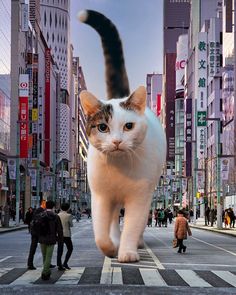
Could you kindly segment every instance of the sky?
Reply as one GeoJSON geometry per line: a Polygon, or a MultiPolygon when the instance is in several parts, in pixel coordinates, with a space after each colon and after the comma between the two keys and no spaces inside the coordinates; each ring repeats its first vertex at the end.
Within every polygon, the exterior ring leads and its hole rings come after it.
{"type": "Polygon", "coordinates": [[[110,19],[116,26],[119,32],[122,41],[126,67],[129,80],[130,88],[131,92],[141,85],[146,85],[146,74],[155,72],[158,73],[163,73],[163,0],[71,0],[71,42],[74,48],[74,56],[79,56],[81,65],[83,70],[88,91],[92,92],[96,96],[100,98],[106,98],[106,90],[105,77],[104,60],[100,38],[96,31],[91,27],[78,21],[77,17],[77,13],[82,10],[87,9],[95,10],[103,14],[110,19]]]}

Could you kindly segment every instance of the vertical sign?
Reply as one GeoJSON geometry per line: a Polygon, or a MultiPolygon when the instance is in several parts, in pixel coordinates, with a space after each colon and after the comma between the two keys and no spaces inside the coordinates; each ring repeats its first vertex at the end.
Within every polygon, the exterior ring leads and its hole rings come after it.
{"type": "Polygon", "coordinates": [[[27,158],[28,156],[28,119],[29,121],[28,114],[28,105],[29,85],[29,78],[27,74],[21,74],[19,77],[19,124],[20,128],[19,128],[20,148],[20,158],[27,158]]]}
{"type": "Polygon", "coordinates": [[[220,42],[209,41],[209,62],[208,60],[209,67],[209,76],[216,76],[220,74],[220,59],[221,51],[220,42]]]}
{"type": "Polygon", "coordinates": [[[185,136],[186,142],[185,149],[186,147],[185,154],[186,159],[185,164],[185,169],[186,177],[188,177],[192,175],[192,100],[191,98],[187,98],[185,101],[185,114],[186,112],[185,121],[185,136]]]}
{"type": "Polygon", "coordinates": [[[45,131],[45,140],[46,138],[45,145],[44,153],[45,157],[45,162],[47,166],[50,166],[50,140],[49,142],[50,136],[50,67],[51,57],[50,50],[48,47],[45,52],[45,131]]]}
{"type": "MultiPolygon", "coordinates": [[[[195,69],[196,77],[195,90],[197,102],[197,109],[195,112],[195,117],[197,114],[197,112],[207,112],[207,32],[199,32],[198,35],[198,39],[196,49],[196,56],[195,69]]],[[[196,137],[197,145],[197,155],[198,159],[203,159],[204,157],[206,146],[206,126],[202,126],[198,124],[197,129],[197,139],[196,137]]]]}
{"type": "Polygon", "coordinates": [[[24,32],[28,31],[28,4],[22,4],[21,7],[21,31],[24,32]]]}
{"type": "Polygon", "coordinates": [[[156,113],[158,117],[159,115],[160,117],[161,111],[161,94],[158,93],[157,96],[157,101],[156,106],[157,110],[156,111],[158,112],[156,113]]]}
{"type": "Polygon", "coordinates": [[[32,103],[31,118],[32,122],[31,126],[32,136],[32,158],[38,158],[38,151],[37,147],[38,135],[38,54],[33,54],[32,74],[32,103]]]}

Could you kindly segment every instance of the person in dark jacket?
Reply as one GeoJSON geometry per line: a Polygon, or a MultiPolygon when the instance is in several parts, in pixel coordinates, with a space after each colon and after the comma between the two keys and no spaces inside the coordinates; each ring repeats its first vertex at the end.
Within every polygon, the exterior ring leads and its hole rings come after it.
{"type": "Polygon", "coordinates": [[[28,231],[30,234],[30,225],[33,218],[33,208],[31,207],[29,207],[26,213],[24,223],[28,225],[28,231]]]}
{"type": "Polygon", "coordinates": [[[35,253],[37,248],[38,242],[38,233],[32,224],[38,217],[38,215],[44,211],[45,209],[45,203],[42,203],[40,207],[34,210],[34,211],[31,224],[30,226],[31,234],[31,242],[30,249],[28,257],[28,263],[27,261],[28,269],[31,270],[35,270],[36,268],[33,263],[35,253]]]}
{"type": "Polygon", "coordinates": [[[57,240],[60,244],[63,240],[63,230],[61,222],[59,216],[52,211],[55,205],[54,202],[50,200],[46,202],[46,211],[41,213],[42,218],[45,225],[41,224],[41,227],[39,231],[39,241],[43,258],[43,269],[41,274],[41,278],[44,280],[49,280],[50,278],[51,272],[50,268],[54,247],[57,242],[57,240]]]}

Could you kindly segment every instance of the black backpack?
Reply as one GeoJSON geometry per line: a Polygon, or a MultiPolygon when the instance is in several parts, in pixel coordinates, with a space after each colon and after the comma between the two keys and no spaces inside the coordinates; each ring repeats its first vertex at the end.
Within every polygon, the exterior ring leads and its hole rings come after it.
{"type": "Polygon", "coordinates": [[[47,212],[48,211],[44,211],[37,214],[35,215],[32,221],[31,226],[32,233],[34,233],[38,235],[47,235],[49,232],[49,218],[47,212]]]}

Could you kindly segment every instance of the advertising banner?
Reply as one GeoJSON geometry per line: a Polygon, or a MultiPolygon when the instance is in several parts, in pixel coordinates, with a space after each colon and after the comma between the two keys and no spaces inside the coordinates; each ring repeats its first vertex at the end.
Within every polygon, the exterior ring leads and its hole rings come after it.
{"type": "Polygon", "coordinates": [[[8,159],[8,165],[9,179],[11,180],[15,180],[16,178],[16,159],[8,159]]]}
{"type": "Polygon", "coordinates": [[[19,102],[19,116],[20,124],[19,122],[20,129],[19,133],[20,141],[20,158],[27,158],[28,156],[28,97],[20,97],[19,102]]]}
{"type": "Polygon", "coordinates": [[[229,172],[229,166],[230,160],[225,158],[222,158],[221,161],[221,180],[228,180],[229,172]]]}
{"type": "Polygon", "coordinates": [[[21,4],[21,31],[24,32],[28,31],[28,4],[21,4]]]}
{"type": "MultiPolygon", "coordinates": [[[[45,139],[50,139],[50,69],[51,55],[50,50],[48,47],[45,52],[45,131],[45,139]]],[[[48,140],[46,141],[45,142],[45,147],[44,151],[45,155],[45,162],[47,166],[50,166],[50,141],[48,140]]]]}
{"type": "Polygon", "coordinates": [[[207,109],[207,32],[199,32],[198,37],[196,49],[196,53],[195,68],[196,77],[195,90],[197,102],[197,111],[199,115],[200,120],[197,125],[197,159],[203,159],[205,154],[207,138],[206,139],[207,134],[206,129],[206,124],[202,119],[206,113],[207,109]]]}

